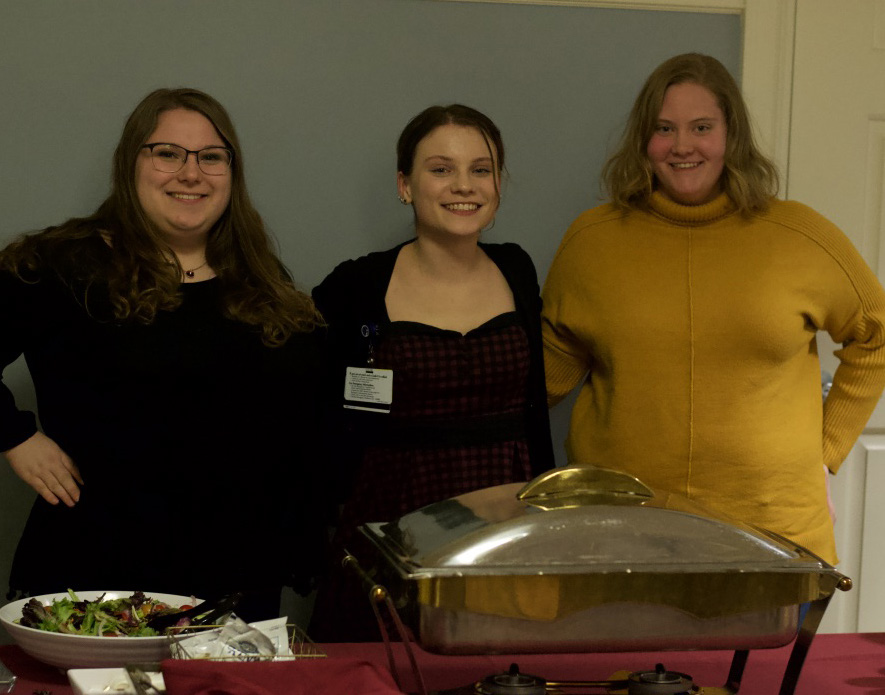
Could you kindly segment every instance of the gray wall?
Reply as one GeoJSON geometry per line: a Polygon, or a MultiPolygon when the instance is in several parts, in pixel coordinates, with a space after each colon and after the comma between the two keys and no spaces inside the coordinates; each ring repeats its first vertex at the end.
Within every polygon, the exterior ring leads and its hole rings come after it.
{"type": "MultiPolygon", "coordinates": [[[[510,175],[500,213],[487,241],[516,240],[533,256],[542,281],[564,229],[579,212],[599,202],[597,175],[642,81],[656,64],[673,54],[693,50],[715,55],[737,75],[740,62],[740,18],[735,15],[406,0],[0,0],[0,244],[17,234],[91,212],[107,194],[110,157],[126,116],[145,93],[159,86],[193,86],[211,93],[230,110],[242,139],[250,192],[279,243],[282,258],[307,290],[342,260],[392,245],[410,235],[411,212],[396,201],[393,145],[401,128],[411,116],[432,103],[464,102],[489,114],[503,131],[510,175]]],[[[4,592],[11,557],[34,494],[3,465],[0,472],[0,589],[4,592]]],[[[24,365],[19,361],[3,373],[23,407],[33,407],[34,398],[24,365]]],[[[554,438],[559,450],[567,428],[568,402],[554,410],[554,438]]],[[[47,571],[58,573],[60,590],[65,588],[63,569],[53,566],[48,548],[47,571]]]]}

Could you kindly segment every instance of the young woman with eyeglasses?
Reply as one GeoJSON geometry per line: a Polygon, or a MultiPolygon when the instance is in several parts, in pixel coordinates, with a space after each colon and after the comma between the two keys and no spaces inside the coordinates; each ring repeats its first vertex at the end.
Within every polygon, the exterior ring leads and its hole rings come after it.
{"type": "Polygon", "coordinates": [[[310,297],[298,291],[276,254],[246,190],[242,154],[230,117],[215,99],[194,89],[160,89],[146,96],[129,117],[114,155],[111,193],[94,214],[20,238],[0,252],[0,364],[4,367],[24,353],[36,388],[42,432],[37,429],[34,414],[17,409],[10,390],[0,384],[0,448],[18,476],[39,493],[18,546],[10,578],[11,592],[31,595],[73,588],[121,588],[205,596],[228,590],[248,590],[254,606],[241,606],[240,614],[263,619],[278,614],[280,588],[300,569],[283,565],[308,538],[311,452],[321,320],[310,297]],[[307,517],[296,519],[292,509],[303,510],[307,517]]]}

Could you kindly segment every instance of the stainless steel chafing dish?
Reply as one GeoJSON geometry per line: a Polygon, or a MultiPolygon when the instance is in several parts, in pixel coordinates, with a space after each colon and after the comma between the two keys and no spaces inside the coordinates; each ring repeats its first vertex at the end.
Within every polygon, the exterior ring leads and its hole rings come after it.
{"type": "Polygon", "coordinates": [[[391,523],[370,523],[361,528],[378,552],[372,578],[386,587],[398,610],[424,649],[447,654],[718,649],[744,650],[783,646],[797,637],[802,604],[811,604],[805,630],[811,620],[810,639],[834,590],[850,588],[850,580],[808,551],[774,534],[722,518],[679,496],[657,494],[634,478],[588,465],[556,469],[526,485],[513,484],[487,488],[424,507],[391,523]]]}

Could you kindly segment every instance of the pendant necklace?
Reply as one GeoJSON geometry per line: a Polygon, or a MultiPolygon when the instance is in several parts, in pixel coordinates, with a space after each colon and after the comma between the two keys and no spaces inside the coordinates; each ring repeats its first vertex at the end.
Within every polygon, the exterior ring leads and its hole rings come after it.
{"type": "Polygon", "coordinates": [[[195,272],[200,269],[207,265],[208,260],[204,260],[202,264],[191,269],[185,270],[183,272],[187,278],[192,279],[195,277],[195,272]]]}

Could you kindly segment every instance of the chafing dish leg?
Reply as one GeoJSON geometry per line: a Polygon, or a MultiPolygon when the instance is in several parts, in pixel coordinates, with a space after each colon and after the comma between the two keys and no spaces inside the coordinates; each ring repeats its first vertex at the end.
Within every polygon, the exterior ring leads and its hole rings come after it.
{"type": "Polygon", "coordinates": [[[749,652],[748,650],[739,650],[735,652],[724,689],[726,693],[733,694],[738,693],[744,670],[747,663],[749,652]]]}
{"type": "Polygon", "coordinates": [[[779,695],[793,695],[806,657],[811,644],[829,602],[833,594],[831,593],[822,598],[812,601],[801,625],[788,662],[780,688],[779,695]]]}

